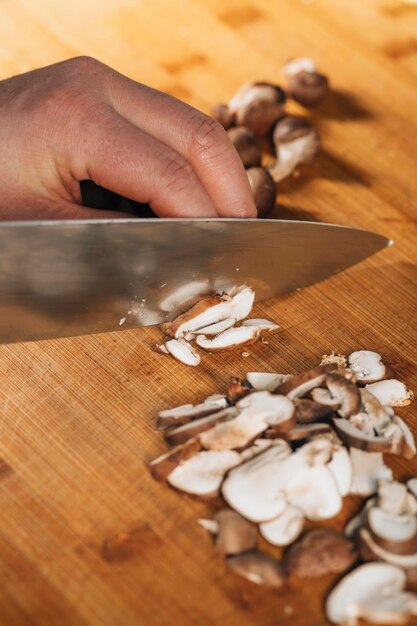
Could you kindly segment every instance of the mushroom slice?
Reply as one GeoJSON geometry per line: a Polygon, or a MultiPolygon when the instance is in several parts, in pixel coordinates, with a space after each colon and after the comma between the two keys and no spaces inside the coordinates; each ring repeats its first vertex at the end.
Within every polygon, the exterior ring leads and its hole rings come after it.
{"type": "Polygon", "coordinates": [[[338,410],[342,404],[332,396],[327,388],[318,387],[311,390],[311,398],[316,402],[329,407],[334,410],[338,410]]]}
{"type": "Polygon", "coordinates": [[[246,376],[246,380],[251,384],[254,389],[259,390],[275,391],[278,386],[279,385],[290,377],[289,375],[269,373],[263,372],[248,372],[246,376]]]}
{"type": "Polygon", "coordinates": [[[380,546],[389,552],[396,554],[409,555],[413,553],[416,557],[417,564],[417,518],[415,514],[398,514],[387,512],[378,506],[374,506],[367,512],[367,523],[373,539],[380,546]]]}
{"type": "Polygon", "coordinates": [[[170,409],[160,411],[157,418],[156,424],[157,430],[164,430],[170,427],[185,424],[195,419],[205,417],[222,409],[228,406],[226,396],[219,396],[213,399],[207,399],[203,402],[197,405],[187,404],[170,409]]]}
{"type": "Polygon", "coordinates": [[[344,532],[345,536],[351,538],[355,538],[359,530],[366,524],[368,511],[377,504],[377,498],[373,497],[368,500],[365,504],[363,508],[352,518],[349,521],[345,527],[344,532]]]}
{"type": "Polygon", "coordinates": [[[205,335],[198,335],[196,338],[196,344],[200,347],[207,351],[214,351],[234,349],[240,346],[248,345],[256,342],[260,334],[260,330],[256,327],[244,326],[233,327],[221,333],[212,339],[208,339],[205,335]]]}
{"type": "Polygon", "coordinates": [[[378,505],[384,512],[396,515],[411,514],[417,514],[417,501],[414,495],[409,492],[407,485],[404,484],[397,481],[381,481],[378,487],[378,505]]]}
{"type": "Polygon", "coordinates": [[[289,479],[284,489],[285,494],[288,502],[302,511],[306,518],[313,521],[318,521],[332,518],[340,512],[342,505],[342,499],[337,484],[331,471],[324,465],[318,465],[314,466],[305,466],[302,471],[295,472],[293,476],[289,479]]]}
{"type": "Polygon", "coordinates": [[[288,447],[278,446],[273,446],[238,467],[231,470],[222,485],[222,495],[228,504],[246,518],[254,522],[262,522],[272,520],[281,514],[287,506],[287,502],[283,493],[283,488],[293,473],[295,465],[301,462],[298,458],[294,464],[295,455],[288,451],[288,447]]]}
{"type": "Polygon", "coordinates": [[[391,422],[391,418],[383,406],[375,396],[367,389],[361,389],[360,393],[362,405],[365,411],[372,419],[372,424],[377,434],[383,434],[384,430],[391,422]]]}
{"type": "Polygon", "coordinates": [[[167,480],[170,485],[178,489],[187,493],[204,497],[210,497],[216,495],[227,471],[241,463],[242,459],[238,452],[228,450],[218,451],[205,451],[203,450],[180,464],[168,475],[167,480]]]}
{"type": "Polygon", "coordinates": [[[409,460],[415,456],[416,452],[416,446],[413,434],[406,423],[399,416],[394,415],[391,426],[387,427],[384,432],[384,436],[390,436],[390,432],[392,428],[391,446],[388,451],[389,453],[400,455],[409,460]]]}
{"type": "Polygon", "coordinates": [[[165,480],[168,476],[179,464],[188,460],[191,458],[201,450],[201,443],[197,440],[190,440],[185,444],[174,448],[150,462],[149,467],[153,478],[161,481],[165,480]]]}
{"type": "Polygon", "coordinates": [[[167,442],[171,445],[175,445],[183,443],[190,439],[191,439],[210,429],[215,425],[234,418],[238,415],[238,411],[233,407],[228,407],[228,408],[218,411],[207,416],[165,431],[164,435],[167,442]]]}
{"type": "Polygon", "coordinates": [[[359,547],[361,556],[363,560],[380,560],[385,562],[402,568],[405,570],[411,570],[417,568],[417,552],[409,554],[399,554],[385,548],[376,541],[369,530],[363,526],[359,531],[359,547]]]}
{"type": "Polygon", "coordinates": [[[214,520],[218,527],[216,535],[215,544],[217,550],[227,555],[238,554],[255,549],[257,544],[257,531],[255,526],[237,513],[230,509],[224,509],[215,513],[214,520]]]}
{"type": "Polygon", "coordinates": [[[394,379],[388,379],[369,384],[365,388],[375,396],[383,406],[400,407],[409,405],[414,397],[412,392],[401,381],[394,379]]]}
{"type": "Polygon", "coordinates": [[[176,359],[186,365],[195,367],[201,362],[201,358],[197,351],[186,340],[182,339],[171,339],[164,344],[169,353],[176,359]]]}
{"type": "Polygon", "coordinates": [[[210,335],[217,335],[234,326],[237,321],[233,318],[228,318],[221,321],[204,327],[197,330],[199,334],[210,335]]]}
{"type": "Polygon", "coordinates": [[[227,394],[228,401],[232,404],[236,404],[240,399],[253,392],[254,390],[249,382],[236,377],[232,377],[229,383],[227,394]]]}
{"type": "Polygon", "coordinates": [[[287,441],[300,441],[304,439],[309,439],[316,436],[330,434],[332,430],[328,423],[314,423],[312,424],[305,424],[297,426],[283,433],[274,429],[274,427],[270,427],[265,431],[264,436],[269,439],[283,438],[287,441]]]}
{"type": "Polygon", "coordinates": [[[409,479],[406,484],[409,491],[412,494],[417,498],[417,478],[411,478],[413,479],[409,479]]]}
{"type": "Polygon", "coordinates": [[[376,352],[368,350],[361,350],[353,352],[349,355],[348,360],[349,368],[355,372],[358,383],[371,383],[379,381],[387,377],[387,369],[382,360],[381,355],[376,352]]]}
{"type": "Polygon", "coordinates": [[[255,392],[240,400],[236,406],[240,412],[236,418],[224,424],[218,424],[199,437],[204,448],[218,450],[238,448],[242,448],[264,431],[270,426],[274,426],[277,431],[284,432],[295,425],[295,418],[294,405],[287,397],[274,395],[265,392],[255,392]]]}
{"type": "Polygon", "coordinates": [[[279,439],[277,438],[273,441],[269,439],[260,438],[255,440],[250,446],[242,450],[240,453],[243,460],[249,460],[261,453],[272,446],[279,446],[281,449],[281,453],[288,456],[292,452],[291,448],[287,442],[283,439],[279,439]]]}
{"type": "Polygon", "coordinates": [[[331,472],[338,488],[340,495],[343,497],[349,494],[352,482],[353,472],[351,459],[348,450],[342,446],[334,446],[331,459],[327,464],[327,467],[331,472]]]}
{"type": "Polygon", "coordinates": [[[350,488],[350,493],[356,495],[363,497],[367,497],[376,493],[379,481],[385,480],[387,481],[392,480],[392,470],[385,465],[383,460],[383,456],[381,452],[369,452],[353,447],[349,450],[353,472],[352,482],[350,488]]]}
{"type": "Polygon", "coordinates": [[[417,614],[417,597],[412,593],[403,591],[406,583],[406,574],[398,567],[384,563],[369,563],[360,566],[345,576],[333,589],[327,598],[325,610],[327,618],[333,623],[355,625],[362,619],[380,626],[391,624],[405,624],[408,620],[409,616],[417,614]]]}
{"type": "Polygon", "coordinates": [[[316,578],[331,573],[340,573],[351,567],[357,559],[358,555],[353,542],[335,530],[323,528],[318,528],[309,531],[298,541],[290,547],[285,557],[285,564],[290,575],[294,575],[303,578],[316,578]]]}
{"type": "Polygon", "coordinates": [[[327,406],[309,399],[297,399],[295,402],[297,423],[301,424],[305,424],[318,421],[319,420],[327,417],[333,413],[333,409],[331,406],[327,406]]]}
{"type": "Polygon", "coordinates": [[[321,366],[308,370],[297,375],[292,376],[282,383],[276,388],[275,393],[286,395],[291,399],[299,398],[305,395],[323,383],[328,373],[336,369],[336,364],[329,364],[327,365],[321,366]]]}
{"type": "Polygon", "coordinates": [[[268,522],[260,523],[259,528],[260,532],[265,539],[271,544],[279,546],[286,546],[293,542],[300,534],[304,526],[305,520],[303,513],[298,509],[290,505],[287,505],[283,512],[276,518],[268,522]]]}
{"type": "Polygon", "coordinates": [[[262,330],[273,331],[279,328],[279,325],[267,319],[254,318],[252,319],[243,320],[242,325],[245,326],[254,326],[262,330]]]}
{"type": "Polygon", "coordinates": [[[176,318],[172,322],[166,323],[161,325],[163,332],[176,339],[183,337],[187,333],[193,333],[206,326],[214,324],[231,317],[231,298],[227,296],[220,296],[219,295],[206,297],[200,300],[187,311],[176,318]]]}
{"type": "Polygon", "coordinates": [[[325,382],[330,393],[341,405],[338,412],[341,417],[346,418],[359,412],[361,408],[361,397],[358,389],[355,384],[344,377],[336,373],[331,373],[326,376],[325,382]]]}
{"type": "Polygon", "coordinates": [[[252,309],[254,301],[255,295],[254,290],[249,287],[244,287],[237,292],[232,298],[231,307],[231,313],[230,317],[234,318],[238,322],[247,317],[250,313],[252,309]]]}
{"type": "Polygon", "coordinates": [[[197,521],[200,526],[213,535],[217,534],[219,529],[219,525],[218,522],[213,519],[200,518],[197,521]]]}
{"type": "Polygon", "coordinates": [[[259,585],[274,588],[278,588],[282,587],[286,580],[285,570],[280,562],[268,554],[255,550],[240,555],[228,557],[226,561],[229,567],[237,574],[245,578],[251,582],[259,585]]]}
{"type": "Polygon", "coordinates": [[[349,447],[359,448],[368,452],[384,452],[390,447],[390,441],[387,437],[374,435],[358,428],[347,419],[337,418],[333,418],[334,427],[341,438],[349,447]]]}

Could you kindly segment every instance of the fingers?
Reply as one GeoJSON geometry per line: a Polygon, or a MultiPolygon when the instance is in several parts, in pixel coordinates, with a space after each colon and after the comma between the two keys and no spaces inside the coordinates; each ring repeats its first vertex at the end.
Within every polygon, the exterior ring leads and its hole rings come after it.
{"type": "Polygon", "coordinates": [[[88,142],[81,140],[75,152],[78,156],[71,166],[73,174],[78,180],[86,178],[129,199],[148,204],[160,217],[217,217],[218,214],[209,196],[189,163],[173,149],[138,128],[110,108],[98,114],[88,131],[88,142]]]}
{"type": "Polygon", "coordinates": [[[224,217],[256,217],[257,213],[253,197],[246,174],[240,159],[226,132],[217,122],[185,103],[151,88],[138,84],[114,72],[111,84],[108,88],[108,96],[118,112],[132,123],[165,144],[169,146],[189,162],[203,185],[218,214],[224,217]]]}

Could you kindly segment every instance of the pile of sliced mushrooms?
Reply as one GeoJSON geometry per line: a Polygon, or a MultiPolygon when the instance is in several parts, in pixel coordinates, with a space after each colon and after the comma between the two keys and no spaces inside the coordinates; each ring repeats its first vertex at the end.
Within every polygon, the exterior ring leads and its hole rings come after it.
{"type": "MultiPolygon", "coordinates": [[[[308,578],[345,573],[327,597],[325,604],[326,617],[333,623],[355,625],[362,619],[374,624],[405,624],[411,615],[417,615],[417,595],[405,590],[408,583],[417,581],[417,477],[404,483],[396,481],[383,456],[395,455],[410,459],[416,454],[414,438],[407,424],[396,412],[397,407],[407,407],[414,396],[403,382],[395,378],[378,353],[370,350],[358,350],[348,355],[326,354],[315,368],[296,374],[249,372],[244,380],[232,378],[226,393],[213,395],[196,404],[188,404],[160,411],[155,425],[172,448],[149,464],[153,477],[184,493],[203,498],[222,498],[222,508],[200,523],[213,537],[216,548],[222,553],[230,570],[256,584],[280,589],[293,577],[308,578]],[[364,498],[363,508],[347,523],[344,534],[319,524],[340,514],[344,498],[351,494],[364,498]],[[259,537],[275,546],[282,546],[282,557],[278,559],[259,547],[259,537]]],[[[219,349],[231,343],[254,340],[247,333],[255,328],[258,336],[273,323],[261,319],[241,326],[230,325],[250,312],[248,290],[229,298],[216,297],[198,302],[164,330],[177,341],[195,338],[197,344],[205,349],[214,343],[219,349]],[[220,333],[209,340],[207,328],[215,324],[220,333]]]]}
{"type": "Polygon", "coordinates": [[[307,108],[315,107],[324,99],[329,89],[328,78],[318,71],[314,61],[309,58],[300,58],[288,62],[283,68],[285,83],[285,90],[276,84],[265,82],[253,82],[243,85],[227,104],[216,104],[212,110],[212,115],[227,131],[245,167],[260,216],[265,215],[275,204],[276,188],[275,184],[295,173],[300,165],[310,163],[319,151],[319,136],[308,118],[289,114],[284,110],[288,97],[307,108]],[[262,168],[263,142],[266,137],[273,140],[276,162],[269,168],[262,168]]]}

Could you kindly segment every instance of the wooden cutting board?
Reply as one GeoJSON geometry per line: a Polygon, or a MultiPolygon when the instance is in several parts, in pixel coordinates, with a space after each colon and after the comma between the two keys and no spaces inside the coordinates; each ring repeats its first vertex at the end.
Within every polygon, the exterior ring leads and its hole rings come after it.
{"type": "MultiPolygon", "coordinates": [[[[291,56],[312,55],[331,78],[334,89],[326,103],[312,115],[323,136],[323,152],[317,162],[281,186],[275,217],[329,221],[373,229],[395,240],[395,246],[337,277],[303,291],[257,306],[255,313],[278,321],[282,329],[265,344],[254,345],[245,359],[240,351],[205,357],[199,370],[189,369],[149,350],[160,334],[155,328],[0,348],[0,625],[5,626],[41,625],[50,626],[167,626],[255,626],[318,626],[324,624],[322,601],[333,577],[311,582],[294,580],[282,593],[260,589],[229,574],[196,518],[210,515],[214,505],[182,496],[150,479],[145,463],[166,449],[154,427],[156,410],[200,398],[225,388],[229,376],[256,369],[292,373],[315,364],[323,353],[369,348],[379,351],[401,379],[417,391],[417,227],[416,222],[417,164],[417,5],[393,0],[194,0],[141,2],[137,0],[73,0],[69,3],[50,0],[6,0],[0,4],[0,75],[4,77],[75,55],[88,54],[141,81],[171,93],[207,111],[213,102],[227,100],[241,83],[250,79],[280,80],[280,65],[291,56]]],[[[417,463],[390,459],[398,477],[417,475],[417,463]]],[[[416,434],[417,403],[400,411],[416,434]]],[[[331,525],[340,528],[357,503],[351,503],[331,525]]]]}

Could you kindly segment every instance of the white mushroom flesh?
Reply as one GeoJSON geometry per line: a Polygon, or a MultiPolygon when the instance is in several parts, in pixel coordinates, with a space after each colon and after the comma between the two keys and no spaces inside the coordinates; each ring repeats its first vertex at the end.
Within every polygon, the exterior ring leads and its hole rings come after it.
{"type": "Polygon", "coordinates": [[[247,317],[250,313],[254,304],[255,294],[254,290],[248,287],[245,287],[232,297],[231,306],[231,317],[239,321],[247,317]]]}
{"type": "Polygon", "coordinates": [[[198,334],[211,335],[217,335],[234,326],[236,320],[233,318],[228,318],[214,324],[198,329],[198,334]]]}
{"type": "Polygon", "coordinates": [[[298,165],[310,161],[313,156],[317,153],[319,145],[318,137],[315,130],[311,130],[308,134],[297,138],[289,142],[277,145],[277,162],[268,170],[275,182],[279,182],[290,175],[298,165]]]}
{"type": "Polygon", "coordinates": [[[221,333],[212,339],[208,339],[205,335],[198,335],[196,338],[196,344],[200,347],[207,351],[215,351],[233,348],[238,346],[242,346],[249,343],[253,343],[258,337],[260,333],[259,329],[256,327],[247,327],[242,326],[238,327],[233,327],[221,333]]]}
{"type": "Polygon", "coordinates": [[[353,472],[350,493],[356,495],[363,497],[367,497],[377,492],[378,482],[385,480],[390,481],[393,477],[392,470],[385,465],[383,460],[383,456],[381,452],[368,452],[352,447],[349,452],[351,459],[353,472]]]}
{"type": "Polygon", "coordinates": [[[301,58],[293,59],[286,63],[283,67],[283,72],[284,76],[290,76],[295,75],[301,72],[316,73],[316,64],[314,60],[308,57],[303,57],[301,58]]]}
{"type": "Polygon", "coordinates": [[[251,384],[254,389],[259,390],[265,390],[273,392],[281,383],[288,379],[289,375],[260,372],[248,372],[246,376],[246,380],[251,384]]]}
{"type": "Polygon", "coordinates": [[[344,447],[340,446],[335,448],[332,453],[331,460],[327,463],[327,467],[331,472],[338,488],[339,492],[342,497],[346,496],[350,492],[352,481],[353,472],[351,459],[348,450],[344,447]]]}
{"type": "Polygon", "coordinates": [[[359,532],[361,538],[372,552],[374,556],[381,560],[404,569],[415,568],[417,567],[417,553],[411,554],[397,554],[387,550],[378,544],[373,538],[371,534],[367,529],[362,527],[359,532]]]}
{"type": "Polygon", "coordinates": [[[290,544],[297,539],[303,529],[305,521],[305,517],[301,511],[295,507],[287,505],[284,511],[276,518],[268,522],[260,523],[259,528],[260,532],[265,539],[271,544],[279,546],[285,546],[290,544]]]}
{"type": "Polygon", "coordinates": [[[164,344],[169,353],[176,359],[186,365],[195,367],[198,366],[201,361],[201,357],[200,356],[193,346],[183,339],[171,339],[164,344]]]}
{"type": "Polygon", "coordinates": [[[271,520],[277,517],[283,512],[287,505],[283,489],[294,470],[293,456],[289,450],[280,446],[273,446],[264,452],[229,472],[222,486],[222,494],[229,505],[246,518],[254,522],[262,522],[271,520]]]}
{"type": "Polygon", "coordinates": [[[243,320],[242,325],[245,326],[254,326],[262,330],[267,330],[272,331],[278,329],[279,325],[269,320],[265,319],[257,318],[243,320]]]}
{"type": "Polygon", "coordinates": [[[416,536],[417,532],[417,519],[415,515],[407,514],[399,514],[387,512],[377,506],[370,508],[368,515],[368,521],[370,529],[376,536],[389,541],[398,542],[408,541],[416,536]]]}
{"type": "Polygon", "coordinates": [[[385,563],[368,563],[357,568],[343,578],[330,593],[327,599],[325,608],[327,617],[330,621],[337,624],[356,625],[361,617],[376,624],[404,624],[404,615],[414,614],[417,610],[417,598],[412,594],[404,594],[403,590],[406,583],[405,573],[399,568],[385,563]],[[398,617],[402,617],[402,621],[398,621],[398,617]]]}
{"type": "Polygon", "coordinates": [[[361,350],[353,352],[349,355],[348,360],[349,367],[355,372],[358,382],[367,382],[369,383],[381,380],[386,377],[386,368],[382,360],[381,355],[376,352],[368,350],[361,350]]]}
{"type": "Polygon", "coordinates": [[[405,384],[398,380],[394,379],[387,379],[366,385],[366,389],[372,393],[379,401],[384,406],[399,407],[409,405],[413,398],[413,393],[407,388],[405,384]]]}
{"type": "Polygon", "coordinates": [[[261,391],[250,394],[239,401],[236,406],[240,412],[238,416],[232,420],[215,425],[212,429],[206,431],[200,437],[201,444],[207,449],[223,450],[244,447],[249,442],[260,434],[270,426],[279,424],[290,423],[294,415],[294,405],[286,396],[273,395],[265,391],[261,391]]]}
{"type": "Polygon", "coordinates": [[[243,108],[253,103],[255,100],[267,102],[276,102],[276,89],[270,85],[256,85],[252,83],[247,83],[240,88],[229,102],[228,107],[231,112],[235,112],[239,109],[243,108]]]}
{"type": "Polygon", "coordinates": [[[169,475],[167,480],[173,487],[190,494],[205,496],[205,497],[215,495],[219,489],[226,472],[239,464],[242,460],[240,454],[237,452],[226,450],[224,451],[201,451],[188,460],[177,466],[169,475]]]}

